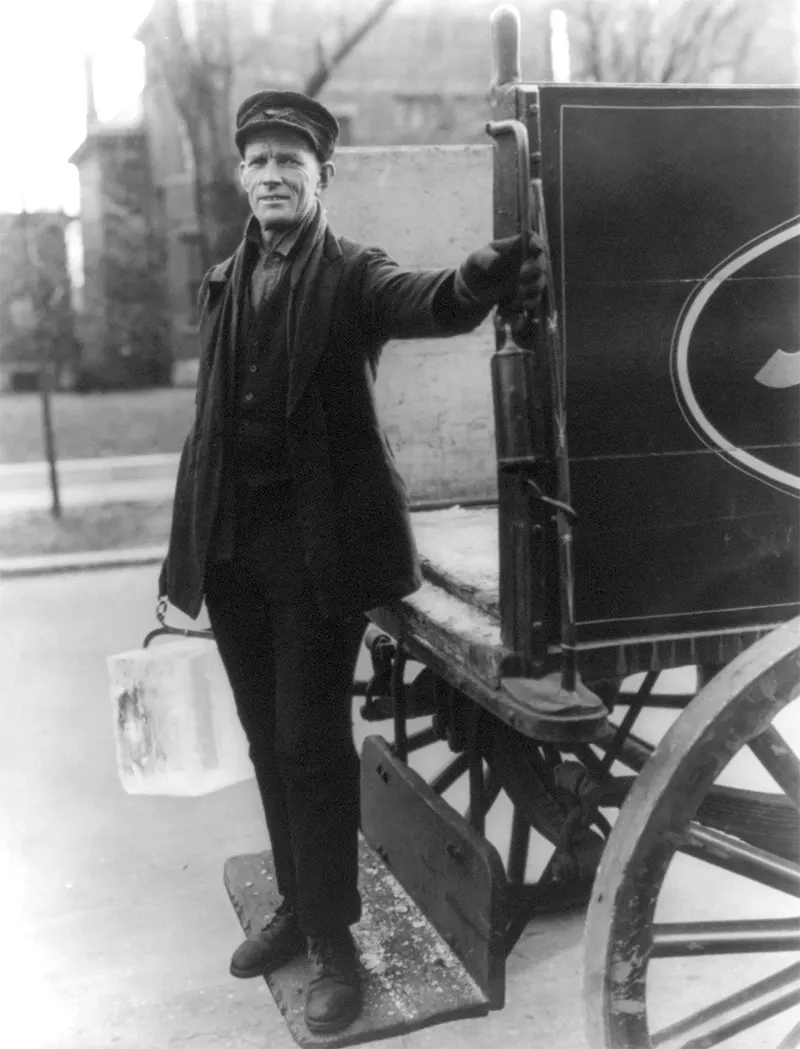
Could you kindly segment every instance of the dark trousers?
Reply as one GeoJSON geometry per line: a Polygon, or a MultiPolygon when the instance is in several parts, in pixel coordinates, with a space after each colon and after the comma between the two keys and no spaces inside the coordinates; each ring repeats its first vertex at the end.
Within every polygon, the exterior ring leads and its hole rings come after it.
{"type": "Polygon", "coordinates": [[[271,841],[279,893],[296,908],[301,929],[309,936],[329,936],[360,919],[361,905],[358,889],[359,761],[353,740],[351,711],[353,675],[365,624],[361,618],[337,621],[322,618],[313,597],[313,586],[306,569],[290,498],[262,496],[246,501],[237,514],[235,554],[232,560],[211,564],[205,591],[208,614],[248,741],[271,841]]]}

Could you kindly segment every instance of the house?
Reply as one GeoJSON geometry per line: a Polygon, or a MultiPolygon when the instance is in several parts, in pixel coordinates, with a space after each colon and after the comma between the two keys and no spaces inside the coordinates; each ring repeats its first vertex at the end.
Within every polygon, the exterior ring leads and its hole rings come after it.
{"type": "Polygon", "coordinates": [[[163,281],[165,246],[160,199],[153,181],[148,130],[140,123],[97,123],[91,114],[86,138],[69,159],[79,172],[84,281],[82,309],[78,319],[78,332],[83,354],[76,384],[80,390],[106,387],[163,385],[171,380],[171,351],[163,281]]]}
{"type": "Polygon", "coordinates": [[[73,219],[63,212],[38,211],[0,214],[0,388],[7,390],[38,390],[43,360],[50,364],[55,385],[69,384],[78,362],[78,348],[67,258],[65,231],[73,219]]]}

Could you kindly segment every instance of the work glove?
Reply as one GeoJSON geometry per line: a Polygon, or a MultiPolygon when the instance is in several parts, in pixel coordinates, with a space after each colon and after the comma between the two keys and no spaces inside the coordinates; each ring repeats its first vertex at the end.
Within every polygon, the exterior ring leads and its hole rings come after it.
{"type": "Polygon", "coordinates": [[[539,306],[546,283],[548,262],[544,243],[538,234],[531,232],[529,236],[529,255],[522,264],[522,240],[520,235],[497,240],[471,253],[456,272],[455,291],[460,298],[488,307],[500,303],[504,309],[533,311],[539,306]]]}

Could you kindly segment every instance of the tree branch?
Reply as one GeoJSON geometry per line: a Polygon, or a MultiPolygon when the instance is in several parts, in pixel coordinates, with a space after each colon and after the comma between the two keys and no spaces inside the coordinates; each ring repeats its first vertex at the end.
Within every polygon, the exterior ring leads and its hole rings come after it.
{"type": "Polygon", "coordinates": [[[330,59],[326,61],[321,41],[317,41],[317,67],[307,79],[302,91],[311,97],[315,97],[327,83],[336,67],[341,64],[361,41],[384,17],[395,4],[397,0],[380,0],[374,8],[351,33],[344,38],[330,59]]]}
{"type": "Polygon", "coordinates": [[[594,78],[597,83],[605,80],[600,26],[593,0],[584,0],[583,12],[587,30],[587,49],[589,58],[588,63],[589,72],[594,78]]]}

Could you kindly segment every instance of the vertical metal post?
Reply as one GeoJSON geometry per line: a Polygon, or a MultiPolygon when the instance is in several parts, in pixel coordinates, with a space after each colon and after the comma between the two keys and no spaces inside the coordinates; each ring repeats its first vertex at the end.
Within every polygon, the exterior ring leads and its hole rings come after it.
{"type": "MultiPolygon", "coordinates": [[[[541,350],[540,318],[516,314],[500,306],[495,315],[496,348],[491,363],[498,473],[499,568],[501,637],[511,654],[503,666],[503,676],[534,676],[544,669],[553,620],[551,593],[554,574],[547,564],[552,540],[548,510],[535,498],[535,489],[549,489],[552,461],[546,359],[541,350]]],[[[520,88],[520,19],[514,7],[501,7],[492,14],[493,65],[492,88],[492,121],[486,129],[495,141],[494,178],[494,237],[522,234],[525,245],[532,225],[531,176],[532,157],[528,131],[528,94],[520,88]]]]}
{"type": "Polygon", "coordinates": [[[42,410],[43,436],[46,456],[48,464],[49,479],[51,494],[51,512],[53,517],[61,518],[61,507],[59,483],[56,461],[56,454],[54,432],[51,413],[52,365],[47,348],[43,345],[40,360],[40,378],[39,382],[42,410]]]}
{"type": "Polygon", "coordinates": [[[479,738],[482,710],[477,704],[473,704],[470,716],[469,732],[467,746],[467,752],[469,763],[469,794],[470,798],[468,822],[479,834],[484,835],[486,807],[484,790],[485,786],[483,767],[483,759],[479,743],[479,738]]]}
{"type": "MultiPolygon", "coordinates": [[[[41,322],[33,330],[37,332],[39,367],[39,389],[42,411],[43,439],[45,454],[48,464],[51,495],[51,512],[53,517],[61,518],[61,504],[56,459],[55,440],[52,419],[50,395],[52,386],[52,364],[49,326],[45,326],[44,337],[41,337],[41,322]]],[[[31,243],[30,234],[29,214],[23,201],[21,216],[26,267],[31,284],[35,315],[49,308],[41,291],[41,273],[36,261],[34,249],[31,243]]]]}
{"type": "Polygon", "coordinates": [[[393,704],[394,738],[394,752],[398,759],[404,762],[408,761],[408,741],[406,719],[406,693],[404,679],[404,673],[407,660],[407,654],[402,644],[398,643],[395,651],[391,675],[391,684],[393,704]]]}
{"type": "Polygon", "coordinates": [[[507,878],[510,884],[523,884],[525,876],[529,847],[531,827],[518,806],[514,806],[507,869],[507,878]]]}

